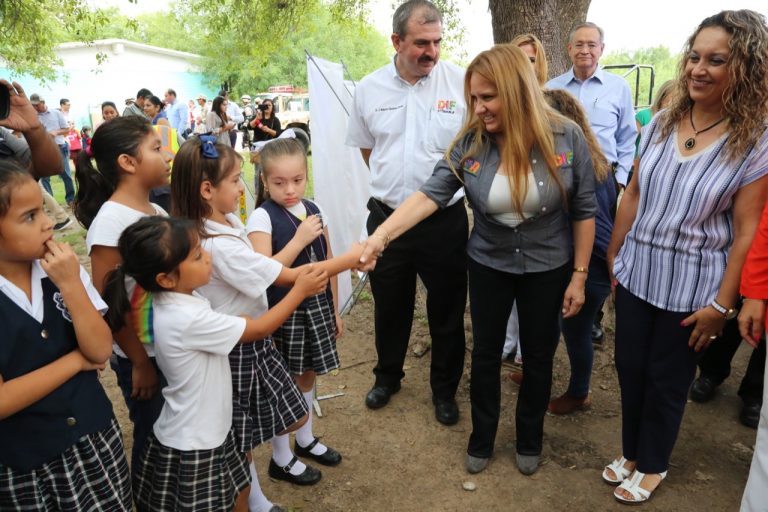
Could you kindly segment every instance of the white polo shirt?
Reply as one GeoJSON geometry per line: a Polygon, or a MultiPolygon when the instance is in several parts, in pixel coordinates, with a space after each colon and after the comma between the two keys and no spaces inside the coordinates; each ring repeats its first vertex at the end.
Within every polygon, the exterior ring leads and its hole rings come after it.
{"type": "Polygon", "coordinates": [[[268,287],[274,283],[284,267],[281,263],[254,251],[250,241],[247,237],[244,225],[235,214],[227,214],[228,225],[208,220],[203,221],[206,234],[213,235],[202,240],[202,247],[210,253],[213,269],[210,282],[197,290],[203,296],[209,300],[213,309],[218,312],[234,315],[246,315],[256,318],[266,313],[269,307],[266,294],[268,287]]]}
{"type": "Polygon", "coordinates": [[[214,312],[206,299],[196,293],[191,295],[172,292],[163,292],[153,295],[154,316],[155,354],[157,362],[168,383],[161,391],[166,401],[152,430],[161,444],[179,450],[207,450],[222,446],[232,425],[232,379],[228,355],[237,344],[245,329],[246,319],[214,312]]]}
{"type": "MultiPolygon", "coordinates": [[[[412,85],[399,76],[394,61],[364,77],[356,88],[346,139],[346,145],[372,150],[369,161],[371,196],[395,209],[431,176],[436,163],[442,158],[450,143],[460,130],[466,111],[463,94],[464,70],[451,63],[439,61],[430,74],[412,85]]],[[[464,194],[461,188],[452,199],[451,204],[459,200],[464,194]]]]}

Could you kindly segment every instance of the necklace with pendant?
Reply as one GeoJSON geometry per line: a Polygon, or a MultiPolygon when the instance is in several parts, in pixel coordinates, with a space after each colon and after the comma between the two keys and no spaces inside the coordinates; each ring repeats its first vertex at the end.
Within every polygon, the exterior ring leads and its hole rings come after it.
{"type": "Polygon", "coordinates": [[[715,127],[721,123],[727,118],[723,117],[714,123],[707,127],[701,130],[697,130],[694,124],[693,119],[692,109],[689,110],[690,116],[689,118],[691,126],[694,132],[693,136],[688,138],[684,143],[684,149],[691,150],[695,147],[696,143],[696,138],[699,134],[707,131],[715,127]]]}

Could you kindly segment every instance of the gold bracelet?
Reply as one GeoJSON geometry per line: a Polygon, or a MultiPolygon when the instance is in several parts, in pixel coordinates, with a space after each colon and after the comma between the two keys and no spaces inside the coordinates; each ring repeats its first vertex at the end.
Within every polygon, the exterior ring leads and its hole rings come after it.
{"type": "Polygon", "coordinates": [[[588,274],[588,268],[586,267],[574,267],[573,270],[574,272],[578,272],[588,274]]]}
{"type": "Polygon", "coordinates": [[[374,236],[380,238],[384,243],[384,248],[387,248],[390,242],[390,237],[388,233],[383,229],[379,227],[371,236],[374,236]],[[383,233],[383,234],[379,232],[380,231],[384,232],[383,233]]]}

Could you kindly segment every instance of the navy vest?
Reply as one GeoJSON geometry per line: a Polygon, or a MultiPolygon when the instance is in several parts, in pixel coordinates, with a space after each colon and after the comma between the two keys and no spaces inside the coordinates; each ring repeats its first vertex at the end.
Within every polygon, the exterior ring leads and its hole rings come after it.
{"type": "MultiPolygon", "coordinates": [[[[270,199],[268,199],[260,206],[268,212],[272,226],[272,255],[277,254],[286,246],[295,235],[298,226],[302,221],[287,210],[270,199]]],[[[319,262],[327,259],[328,245],[325,235],[321,234],[311,244],[301,251],[296,259],[289,267],[294,268],[310,263],[310,247],[319,262]]],[[[290,289],[273,285],[268,290],[268,300],[271,308],[286,296],[290,289]]],[[[303,199],[302,200],[308,215],[316,215],[320,213],[319,208],[313,202],[303,199]]],[[[330,285],[326,292],[327,299],[331,301],[330,285]]],[[[306,300],[300,305],[304,308],[307,304],[306,300]]]]}
{"type": "MultiPolygon", "coordinates": [[[[0,420],[0,464],[23,472],[38,468],[65,451],[83,436],[97,432],[108,427],[113,416],[111,404],[99,382],[96,370],[79,373],[39,401],[5,419],[0,420]]],[[[44,312],[43,322],[39,323],[4,294],[0,292],[0,324],[5,332],[0,339],[0,373],[5,381],[27,374],[58,359],[78,347],[73,324],[64,317],[65,309],[57,288],[48,277],[41,281],[43,294],[44,312]]]]}

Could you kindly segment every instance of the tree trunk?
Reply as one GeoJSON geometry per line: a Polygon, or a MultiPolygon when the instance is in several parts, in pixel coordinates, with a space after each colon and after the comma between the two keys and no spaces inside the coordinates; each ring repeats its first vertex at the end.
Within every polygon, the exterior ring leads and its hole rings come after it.
{"type": "Polygon", "coordinates": [[[591,0],[489,0],[489,9],[491,13],[494,40],[496,44],[508,42],[518,34],[531,33],[537,36],[542,42],[546,50],[549,69],[549,77],[551,78],[564,72],[572,65],[566,49],[568,35],[573,27],[585,21],[591,0]]]}

